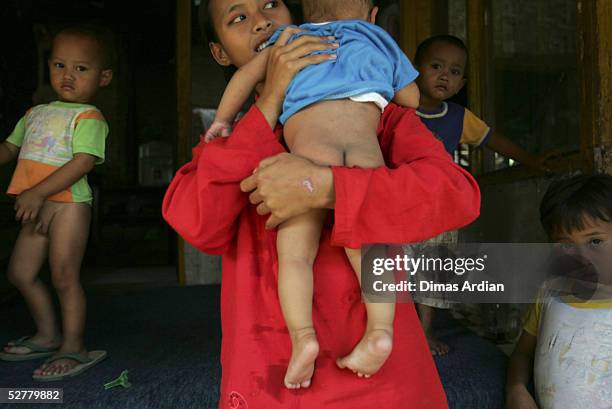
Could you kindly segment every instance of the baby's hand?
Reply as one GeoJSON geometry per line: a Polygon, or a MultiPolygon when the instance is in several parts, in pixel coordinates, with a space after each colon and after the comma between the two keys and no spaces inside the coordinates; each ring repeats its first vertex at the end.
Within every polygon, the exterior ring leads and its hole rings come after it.
{"type": "Polygon", "coordinates": [[[29,189],[22,192],[17,198],[14,208],[16,211],[15,219],[24,223],[32,222],[36,220],[39,212],[44,203],[45,197],[38,194],[34,189],[29,189]]]}
{"type": "Polygon", "coordinates": [[[205,142],[207,143],[218,137],[226,137],[230,136],[232,129],[231,124],[227,123],[229,122],[215,120],[210,127],[206,132],[204,138],[205,142]]]}

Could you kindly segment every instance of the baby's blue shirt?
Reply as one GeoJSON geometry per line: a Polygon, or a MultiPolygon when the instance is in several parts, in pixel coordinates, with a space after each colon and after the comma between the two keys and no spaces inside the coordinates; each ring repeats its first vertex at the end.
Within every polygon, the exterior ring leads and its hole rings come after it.
{"type": "MultiPolygon", "coordinates": [[[[390,35],[380,27],[360,20],[342,20],[321,24],[304,24],[299,27],[307,31],[292,36],[289,42],[302,35],[334,36],[340,47],[336,50],[323,51],[326,53],[337,53],[337,60],[308,66],[296,75],[287,89],[280,122],[284,124],[289,117],[305,107],[322,100],[343,99],[369,93],[379,93],[388,101],[392,100],[396,92],[415,80],[418,73],[390,35]]],[[[274,44],[286,26],[278,29],[268,41],[274,44]]]]}

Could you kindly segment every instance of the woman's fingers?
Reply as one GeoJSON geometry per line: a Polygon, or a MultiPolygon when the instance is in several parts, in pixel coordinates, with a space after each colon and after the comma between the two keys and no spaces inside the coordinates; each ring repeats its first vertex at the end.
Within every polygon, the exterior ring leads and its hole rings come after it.
{"type": "Polygon", "coordinates": [[[282,45],[277,41],[275,44],[277,49],[287,52],[293,51],[300,48],[309,46],[316,45],[330,46],[336,43],[331,42],[336,38],[332,36],[321,36],[307,35],[303,35],[288,43],[282,45]]]}
{"type": "Polygon", "coordinates": [[[288,153],[284,152],[283,153],[277,154],[266,158],[261,161],[260,162],[256,170],[258,171],[263,169],[275,163],[280,160],[283,156],[289,155],[288,153]]]}
{"type": "Polygon", "coordinates": [[[291,36],[300,32],[305,31],[303,30],[302,30],[297,27],[288,27],[283,30],[283,31],[275,43],[276,46],[285,46],[291,36]]]}
{"type": "Polygon", "coordinates": [[[265,228],[269,230],[272,229],[276,227],[283,222],[283,220],[273,215],[271,215],[267,220],[265,224],[265,228]]]}
{"type": "Polygon", "coordinates": [[[269,208],[264,204],[266,203],[261,203],[257,206],[256,211],[259,215],[263,215],[267,214],[271,212],[270,208],[269,208]]]}
{"type": "Polygon", "coordinates": [[[259,192],[256,190],[250,194],[249,197],[249,202],[254,205],[258,205],[259,203],[263,202],[263,199],[259,192]]]}
{"type": "Polygon", "coordinates": [[[276,59],[288,61],[299,59],[310,55],[315,52],[338,49],[339,44],[334,42],[329,42],[332,37],[303,36],[295,40],[285,46],[279,47],[272,51],[276,55],[276,59]]]}
{"type": "Polygon", "coordinates": [[[321,63],[326,61],[335,60],[336,58],[335,54],[316,54],[318,55],[313,55],[294,60],[288,64],[288,69],[293,70],[295,73],[310,65],[321,63]]]}

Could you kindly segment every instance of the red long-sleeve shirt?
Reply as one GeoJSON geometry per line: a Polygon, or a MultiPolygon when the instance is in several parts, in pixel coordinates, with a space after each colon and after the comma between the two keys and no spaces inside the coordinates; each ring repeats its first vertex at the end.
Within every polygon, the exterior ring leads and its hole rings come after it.
{"type": "Polygon", "coordinates": [[[367,409],[378,408],[447,409],[445,396],[416,314],[412,304],[397,304],[393,351],[381,370],[369,379],[360,379],[350,371],[337,369],[335,359],[350,352],[364,333],[366,317],[357,281],[342,247],[358,247],[364,243],[410,243],[430,238],[444,231],[461,227],[478,217],[480,202],[479,190],[472,176],[454,164],[441,143],[436,140],[411,110],[390,104],[383,113],[378,131],[378,137],[387,166],[376,169],[332,167],[336,195],[333,227],[324,228],[314,269],[313,319],[320,346],[311,388],[304,390],[288,390],[282,384],[291,351],[289,338],[277,297],[276,231],[265,231],[265,217],[258,215],[238,186],[264,158],[285,151],[278,139],[283,129],[272,130],[257,107],[252,107],[235,128],[232,136],[196,146],[192,161],[179,170],[167,191],[163,204],[163,215],[170,225],[188,242],[206,253],[223,254],[221,307],[222,323],[222,380],[219,408],[224,409],[264,409],[287,408],[318,409],[367,409]]]}

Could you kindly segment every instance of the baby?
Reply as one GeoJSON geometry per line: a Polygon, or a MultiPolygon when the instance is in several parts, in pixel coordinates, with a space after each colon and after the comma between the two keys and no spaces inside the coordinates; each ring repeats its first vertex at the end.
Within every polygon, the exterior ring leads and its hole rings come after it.
{"type": "MultiPolygon", "coordinates": [[[[308,0],[302,2],[305,19],[311,23],[299,27],[305,30],[291,38],[303,35],[326,36],[336,41],[335,58],[323,63],[307,67],[295,76],[287,89],[280,121],[284,126],[285,141],[291,152],[321,164],[336,166],[380,167],[384,164],[376,133],[382,111],[390,100],[407,107],[418,108],[419,92],[414,80],[418,73],[391,37],[382,29],[373,24],[378,9],[368,0],[308,0]]],[[[292,354],[285,378],[285,386],[289,388],[309,387],[319,349],[312,319],[313,267],[326,210],[316,210],[289,220],[279,227],[277,239],[279,300],[292,341],[292,354]]],[[[359,375],[368,377],[379,370],[391,353],[395,307],[394,303],[366,303],[367,319],[366,333],[350,354],[337,360],[338,367],[348,368],[359,375]]],[[[257,51],[261,53],[234,74],[223,96],[214,122],[204,138],[209,141],[220,136],[229,136],[234,118],[257,84],[264,80],[270,46],[275,43],[284,27],[260,44],[257,51]]],[[[346,248],[346,254],[361,284],[361,250],[346,248]]],[[[318,188],[311,180],[303,180],[302,187],[311,193],[318,188]]]]}

